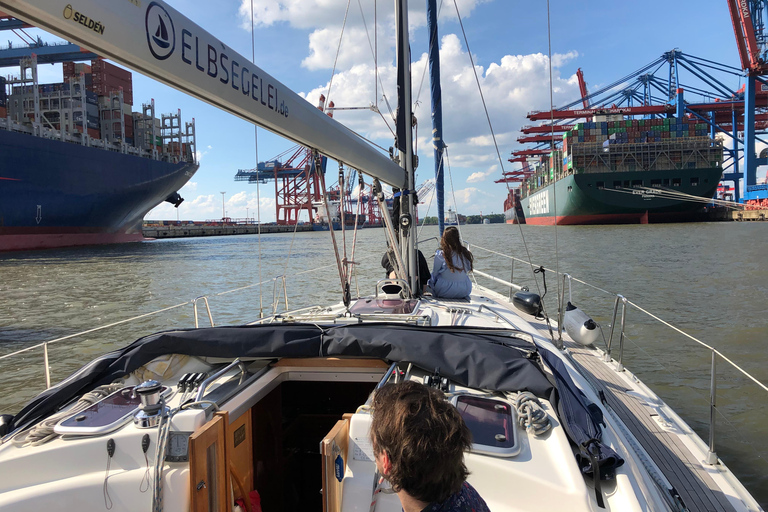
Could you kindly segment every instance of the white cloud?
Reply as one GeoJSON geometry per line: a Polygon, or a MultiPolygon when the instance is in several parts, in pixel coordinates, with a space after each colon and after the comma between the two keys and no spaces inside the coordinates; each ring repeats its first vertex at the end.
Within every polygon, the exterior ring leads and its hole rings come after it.
{"type": "Polygon", "coordinates": [[[204,156],[208,154],[212,148],[209,144],[206,151],[202,151],[198,150],[196,152],[196,159],[199,164],[201,160],[202,160],[204,156]]]}
{"type": "Polygon", "coordinates": [[[453,196],[455,200],[458,205],[468,205],[474,201],[483,198],[478,196],[489,197],[489,194],[477,188],[473,187],[467,187],[469,188],[455,190],[453,196]]]}
{"type": "Polygon", "coordinates": [[[473,183],[482,182],[486,180],[486,178],[498,172],[498,165],[493,165],[485,171],[477,171],[473,173],[467,178],[466,183],[473,183]]]}
{"type": "MultiPolygon", "coordinates": [[[[455,179],[461,179],[480,168],[503,164],[506,169],[510,166],[506,161],[500,162],[490,133],[468,54],[455,34],[447,34],[442,39],[441,56],[443,103],[444,139],[448,147],[448,159],[455,179]]],[[[527,55],[506,55],[498,62],[475,67],[489,111],[500,155],[507,155],[519,146],[516,139],[522,126],[530,123],[525,116],[532,109],[549,109],[549,61],[546,55],[538,53],[527,55]]],[[[329,97],[339,106],[365,106],[375,102],[375,71],[370,65],[360,64],[336,74],[329,97]]],[[[422,157],[431,157],[431,124],[428,82],[419,90],[420,77],[428,64],[427,55],[423,54],[412,65],[414,81],[414,99],[420,101],[415,113],[419,120],[418,145],[422,157]]],[[[336,111],[334,117],[352,129],[386,146],[392,144],[392,134],[379,116],[369,111],[336,111]]],[[[561,76],[559,66],[577,57],[575,51],[553,56],[554,102],[563,104],[579,94],[577,82],[570,76],[561,76]]],[[[393,104],[396,78],[394,63],[378,67],[384,92],[393,104]]],[[[321,93],[327,95],[328,83],[303,94],[311,103],[315,103],[321,93]]],[[[380,100],[379,107],[392,128],[385,102],[380,100]]],[[[480,181],[481,176],[473,175],[470,182],[480,181]]]]}
{"type": "MultiPolygon", "coordinates": [[[[378,38],[380,62],[386,62],[392,58],[394,45],[394,2],[378,2],[374,13],[374,2],[359,3],[342,0],[255,0],[241,0],[239,11],[242,29],[250,31],[251,8],[253,4],[253,21],[256,28],[281,24],[286,24],[295,29],[310,31],[309,44],[310,55],[301,64],[310,69],[332,69],[341,36],[342,39],[338,63],[340,68],[373,61],[373,41],[378,38]],[[378,22],[378,34],[374,34],[375,27],[374,20],[378,22]]],[[[426,8],[423,2],[411,2],[408,13],[410,29],[426,26],[426,8]]],[[[469,17],[476,6],[486,0],[458,0],[459,10],[464,18],[469,17]]],[[[455,9],[447,4],[441,11],[441,19],[455,18],[455,9]]]]}
{"type": "Polygon", "coordinates": [[[198,186],[198,182],[188,181],[179,191],[179,193],[183,196],[185,192],[191,194],[195,192],[196,192],[198,186]]]}

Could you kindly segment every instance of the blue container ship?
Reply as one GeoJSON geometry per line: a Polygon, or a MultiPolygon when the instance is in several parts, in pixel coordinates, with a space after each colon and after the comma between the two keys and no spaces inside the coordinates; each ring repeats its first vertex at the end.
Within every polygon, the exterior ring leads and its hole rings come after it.
{"type": "Polygon", "coordinates": [[[195,158],[194,123],[188,123],[182,132],[180,114],[154,118],[154,104],[144,105],[142,112],[130,112],[132,105],[125,105],[122,90],[98,98],[98,104],[94,110],[84,81],[77,78],[67,83],[47,85],[7,83],[11,91],[0,109],[0,251],[27,250],[61,247],[142,241],[142,221],[146,213],[165,200],[177,206],[184,200],[177,193],[199,168],[195,158]]]}

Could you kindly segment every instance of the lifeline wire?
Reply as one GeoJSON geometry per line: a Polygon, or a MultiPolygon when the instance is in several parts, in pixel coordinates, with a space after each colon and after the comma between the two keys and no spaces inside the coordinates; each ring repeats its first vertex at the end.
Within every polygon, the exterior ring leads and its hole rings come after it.
{"type": "MultiPolygon", "coordinates": [[[[502,159],[487,107],[479,80],[469,44],[464,28],[462,20],[456,0],[454,0],[454,4],[463,37],[480,95],[484,110],[496,151],[500,167],[502,174],[502,178],[504,175],[504,168],[502,159]]],[[[527,243],[524,235],[520,223],[518,222],[522,243],[528,259],[527,263],[530,267],[539,295],[541,295],[541,290],[538,282],[535,278],[534,272],[534,268],[527,243]]],[[[511,190],[508,182],[506,182],[508,194],[511,190]]],[[[516,219],[518,214],[513,210],[516,219]]],[[[543,310],[546,314],[546,309],[543,310]]],[[[545,308],[544,304],[541,305],[545,308]]]]}

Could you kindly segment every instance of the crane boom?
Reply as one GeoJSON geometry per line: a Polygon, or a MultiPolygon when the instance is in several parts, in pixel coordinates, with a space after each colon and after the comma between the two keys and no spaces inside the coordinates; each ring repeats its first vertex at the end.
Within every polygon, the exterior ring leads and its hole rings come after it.
{"type": "Polygon", "coordinates": [[[291,140],[314,149],[336,160],[363,171],[393,186],[404,187],[406,183],[405,173],[400,167],[340,123],[331,119],[293,91],[161,0],[146,1],[130,0],[119,1],[79,0],[75,5],[65,0],[0,0],[0,10],[15,16],[159,81],[291,140]]]}
{"type": "Polygon", "coordinates": [[[588,117],[596,115],[611,115],[615,114],[630,115],[644,115],[674,113],[675,107],[671,105],[656,105],[652,106],[626,107],[595,108],[575,110],[533,111],[526,116],[533,121],[552,119],[572,119],[588,117]]]}
{"type": "Polygon", "coordinates": [[[742,27],[741,18],[739,13],[739,9],[737,5],[737,0],[727,0],[735,35],[741,63],[742,69],[749,69],[750,65],[750,58],[746,48],[745,37],[742,27]]]}
{"type": "Polygon", "coordinates": [[[587,87],[581,68],[578,68],[577,75],[583,106],[586,109],[590,107],[589,102],[587,98],[588,94],[587,87]]]}

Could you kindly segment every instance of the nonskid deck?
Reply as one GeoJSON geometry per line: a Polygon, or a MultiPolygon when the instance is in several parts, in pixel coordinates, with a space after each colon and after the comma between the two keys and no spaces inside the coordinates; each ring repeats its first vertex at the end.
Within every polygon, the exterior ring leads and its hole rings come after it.
{"type": "MultiPolygon", "coordinates": [[[[604,404],[614,412],[629,430],[657,467],[678,493],[687,510],[694,511],[736,511],[729,499],[740,501],[737,496],[727,496],[716,482],[714,477],[723,478],[719,467],[706,465],[701,454],[695,454],[679,434],[677,427],[666,428],[661,425],[669,419],[652,404],[633,393],[624,377],[631,375],[632,380],[638,380],[626,371],[616,372],[616,362],[604,363],[602,351],[593,347],[586,347],[569,340],[564,332],[564,343],[571,360],[597,393],[602,392],[606,399],[604,404]]],[[[532,320],[530,324],[544,337],[549,338],[549,328],[545,322],[532,320]]]]}

